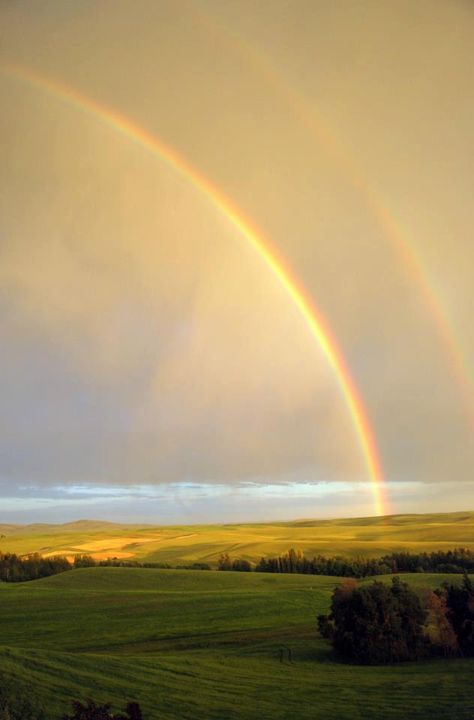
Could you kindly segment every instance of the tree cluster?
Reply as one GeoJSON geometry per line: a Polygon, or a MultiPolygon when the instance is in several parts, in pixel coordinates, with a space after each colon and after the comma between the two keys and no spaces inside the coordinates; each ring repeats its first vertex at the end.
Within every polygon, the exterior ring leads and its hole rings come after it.
{"type": "Polygon", "coordinates": [[[454,585],[445,583],[441,591],[438,591],[438,596],[444,603],[446,607],[446,618],[451,625],[457,640],[459,652],[465,656],[474,656],[474,587],[472,582],[466,574],[461,585],[454,585]]]}
{"type": "Polygon", "coordinates": [[[113,557],[97,561],[91,555],[76,555],[74,558],[74,568],[85,567],[119,567],[149,569],[180,569],[203,570],[210,570],[211,566],[207,563],[203,562],[199,562],[177,565],[174,566],[168,563],[162,562],[142,562],[135,560],[126,560],[113,557]]]}
{"type": "Polygon", "coordinates": [[[391,585],[376,581],[369,585],[358,585],[354,579],[346,581],[335,589],[332,598],[330,614],[318,616],[318,628],[323,637],[330,639],[336,654],[344,660],[365,664],[377,664],[419,659],[431,655],[474,655],[474,587],[466,574],[461,585],[445,584],[438,590],[425,592],[424,596],[420,596],[398,577],[393,577],[391,585]]]}
{"type": "Polygon", "coordinates": [[[167,563],[153,562],[142,562],[113,558],[97,561],[91,556],[86,554],[75,555],[72,563],[65,557],[59,555],[46,558],[37,553],[21,556],[11,553],[0,553],[0,582],[22,582],[41,578],[78,568],[103,567],[125,567],[136,568],[171,569],[211,570],[211,565],[201,562],[173,566],[167,563]]]}
{"type": "Polygon", "coordinates": [[[228,554],[224,553],[219,557],[218,564],[218,570],[225,571],[231,571],[250,572],[253,568],[250,562],[244,559],[236,559],[232,560],[228,554]]]}
{"type": "MultiPolygon", "coordinates": [[[[285,554],[275,557],[262,558],[254,569],[258,572],[283,573],[296,573],[360,578],[402,572],[426,572],[457,573],[461,574],[465,572],[474,571],[474,551],[462,548],[449,551],[438,551],[430,553],[420,553],[398,552],[375,559],[334,557],[326,557],[319,555],[309,559],[302,552],[291,549],[285,554]]],[[[220,569],[232,569],[228,567],[220,569]]]]}
{"type": "Polygon", "coordinates": [[[63,572],[71,569],[72,567],[68,560],[64,557],[58,556],[45,558],[36,553],[22,557],[12,553],[0,553],[0,581],[7,582],[21,582],[45,577],[63,572]]]}
{"type": "Polygon", "coordinates": [[[436,551],[425,553],[396,552],[381,558],[381,562],[389,565],[392,573],[401,572],[425,572],[456,573],[461,574],[474,571],[474,552],[465,548],[456,548],[456,549],[445,551],[436,551]]]}

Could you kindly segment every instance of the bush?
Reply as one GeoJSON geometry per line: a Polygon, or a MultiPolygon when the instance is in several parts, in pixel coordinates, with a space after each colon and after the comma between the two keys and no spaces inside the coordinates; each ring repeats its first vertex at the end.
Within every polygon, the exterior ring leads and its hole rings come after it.
{"type": "Polygon", "coordinates": [[[86,704],[76,701],[72,702],[73,711],[72,715],[64,715],[62,720],[143,720],[143,718],[139,704],[135,702],[129,702],[124,711],[125,714],[112,714],[110,703],[100,705],[89,699],[86,704]]]}

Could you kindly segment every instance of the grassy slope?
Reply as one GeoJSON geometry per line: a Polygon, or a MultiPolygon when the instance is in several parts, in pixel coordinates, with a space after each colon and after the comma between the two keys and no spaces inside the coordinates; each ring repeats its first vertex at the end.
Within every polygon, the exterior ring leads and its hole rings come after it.
{"type": "Polygon", "coordinates": [[[287,551],[291,546],[300,549],[309,555],[317,553],[370,556],[376,556],[396,550],[428,551],[462,546],[474,549],[474,512],[421,515],[405,515],[319,521],[312,520],[264,524],[185,526],[152,526],[120,525],[102,522],[84,521],[62,525],[0,526],[0,530],[6,537],[0,540],[0,549],[22,553],[38,551],[44,554],[55,552],[69,554],[76,552],[94,552],[102,545],[102,555],[109,556],[120,555],[120,550],[139,560],[165,561],[174,564],[185,562],[204,561],[214,564],[221,552],[255,561],[263,555],[272,555],[287,551]]]}
{"type": "MultiPolygon", "coordinates": [[[[314,636],[315,615],[326,610],[336,578],[305,576],[143,570],[114,568],[93,568],[19,585],[0,584],[0,669],[25,680],[48,704],[52,719],[65,710],[70,699],[91,696],[99,700],[112,700],[117,707],[133,697],[141,702],[148,720],[224,720],[323,719],[386,718],[470,718],[474,713],[474,698],[471,685],[474,664],[472,660],[441,660],[379,668],[347,666],[334,662],[325,642],[314,636]],[[279,663],[279,647],[291,646],[294,663],[279,663]]],[[[442,576],[419,575],[408,578],[419,587],[441,583],[442,576]]]]}

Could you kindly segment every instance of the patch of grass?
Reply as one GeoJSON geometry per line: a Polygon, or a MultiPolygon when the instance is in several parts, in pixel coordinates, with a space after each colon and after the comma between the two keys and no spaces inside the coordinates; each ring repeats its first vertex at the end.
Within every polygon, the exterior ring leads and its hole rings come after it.
{"type": "MultiPolygon", "coordinates": [[[[358,667],[336,663],[326,642],[315,636],[316,614],[327,611],[336,578],[295,575],[277,575],[112,568],[89,568],[23,584],[0,584],[0,668],[6,675],[28,683],[32,693],[48,707],[48,718],[57,718],[66,711],[71,700],[92,697],[99,702],[112,701],[116,710],[129,700],[139,701],[148,720],[281,720],[381,718],[471,718],[474,711],[472,688],[473,659],[437,660],[386,667],[358,667]],[[291,647],[293,663],[279,661],[281,647],[291,647]]],[[[434,587],[444,579],[439,575],[403,575],[418,588],[434,587]]]]}

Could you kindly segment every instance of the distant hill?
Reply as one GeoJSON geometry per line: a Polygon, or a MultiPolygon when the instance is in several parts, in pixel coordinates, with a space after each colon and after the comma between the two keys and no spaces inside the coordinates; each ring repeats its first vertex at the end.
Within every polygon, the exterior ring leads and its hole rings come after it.
{"type": "Polygon", "coordinates": [[[418,552],[464,547],[474,548],[474,512],[465,511],[440,514],[408,514],[380,517],[348,518],[329,520],[308,519],[267,523],[165,526],[138,524],[121,524],[95,520],[83,520],[62,524],[0,525],[0,550],[21,553],[39,552],[44,555],[63,554],[70,556],[80,553],[92,554],[96,559],[113,557],[180,564],[199,561],[215,564],[220,554],[226,552],[235,557],[256,561],[261,557],[282,553],[293,547],[311,556],[315,554],[373,557],[399,550],[410,550],[418,552]]]}

